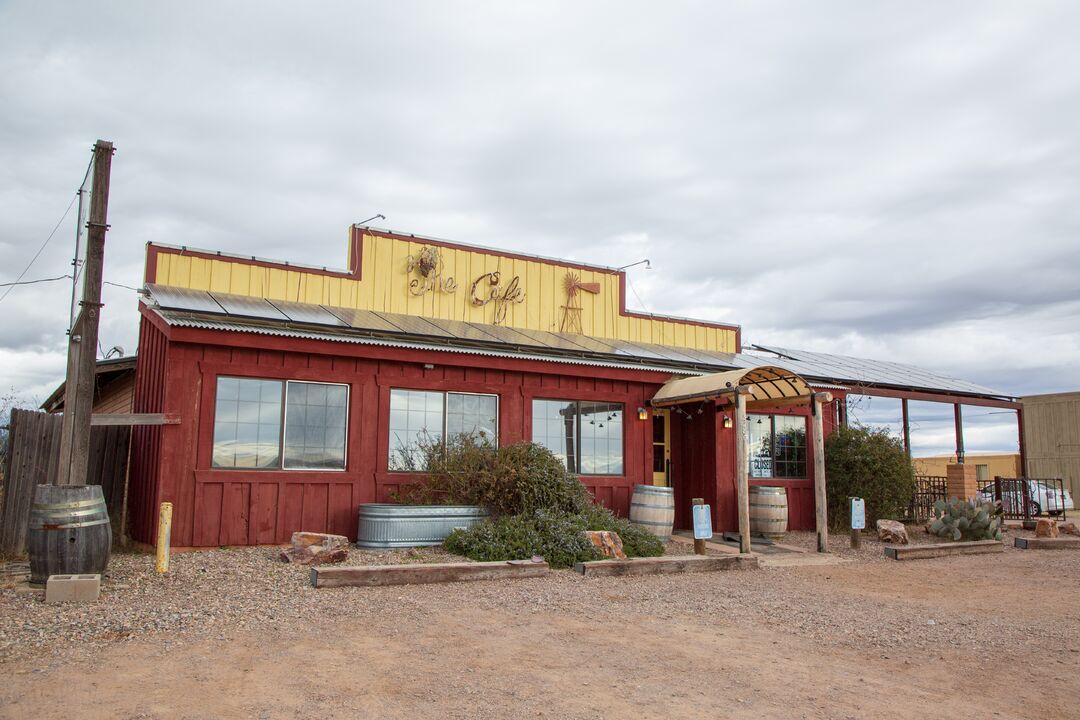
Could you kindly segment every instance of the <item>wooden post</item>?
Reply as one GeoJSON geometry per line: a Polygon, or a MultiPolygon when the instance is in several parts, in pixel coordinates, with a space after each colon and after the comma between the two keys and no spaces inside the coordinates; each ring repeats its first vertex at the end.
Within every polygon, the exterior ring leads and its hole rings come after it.
{"type": "Polygon", "coordinates": [[[160,504],[158,531],[156,541],[156,571],[161,574],[168,573],[170,564],[171,526],[173,508],[172,503],[164,502],[160,504]]]}
{"type": "Polygon", "coordinates": [[[734,399],[735,407],[736,465],[737,502],[738,508],[738,522],[740,537],[740,553],[751,553],[751,547],[749,521],[748,464],[747,416],[745,395],[750,394],[752,389],[748,386],[740,386],[735,389],[734,399]]]}
{"type": "Polygon", "coordinates": [[[819,553],[828,553],[827,503],[822,413],[822,404],[831,401],[832,397],[830,393],[814,393],[812,397],[812,423],[814,466],[814,477],[817,543],[819,553]]]}
{"type": "Polygon", "coordinates": [[[1027,457],[1024,433],[1024,419],[1023,408],[1021,407],[1016,409],[1016,414],[1018,430],[1018,442],[1020,466],[1018,476],[1021,477],[1030,477],[1027,465],[1027,457]]]}
{"type": "MultiPolygon", "coordinates": [[[[694,553],[697,555],[705,555],[706,553],[705,540],[694,537],[694,553]]],[[[704,498],[692,498],[692,505],[696,506],[704,505],[704,498]]]]}
{"type": "Polygon", "coordinates": [[[861,531],[852,527],[851,532],[851,545],[850,545],[852,549],[859,549],[861,546],[861,531]]]}
{"type": "Polygon", "coordinates": [[[94,147],[94,164],[87,238],[87,256],[84,268],[83,299],[69,338],[68,367],[65,389],[64,416],[57,481],[57,485],[82,485],[86,483],[89,458],[90,424],[96,381],[96,365],[104,253],[112,156],[114,152],[112,142],[98,140],[94,147]]]}

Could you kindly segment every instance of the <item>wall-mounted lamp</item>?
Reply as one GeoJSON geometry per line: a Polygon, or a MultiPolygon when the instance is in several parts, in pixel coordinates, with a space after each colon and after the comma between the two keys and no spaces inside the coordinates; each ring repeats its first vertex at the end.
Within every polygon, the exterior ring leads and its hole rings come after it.
{"type": "Polygon", "coordinates": [[[432,370],[435,368],[434,364],[429,363],[426,363],[422,365],[425,370],[432,370]]]}
{"type": "Polygon", "coordinates": [[[725,414],[723,417],[723,427],[726,429],[730,429],[733,424],[732,418],[725,414]]]}
{"type": "Polygon", "coordinates": [[[616,268],[617,271],[621,271],[635,266],[644,264],[646,270],[651,270],[651,263],[649,259],[645,259],[627,265],[616,268]]]}
{"type": "Polygon", "coordinates": [[[648,413],[647,409],[643,407],[639,407],[637,411],[638,415],[638,419],[643,421],[648,419],[648,413]]]}

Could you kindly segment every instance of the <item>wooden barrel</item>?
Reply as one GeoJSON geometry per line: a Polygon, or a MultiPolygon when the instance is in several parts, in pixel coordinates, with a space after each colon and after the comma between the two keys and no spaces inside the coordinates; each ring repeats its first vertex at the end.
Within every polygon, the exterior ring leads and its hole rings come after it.
{"type": "Polygon", "coordinates": [[[645,485],[635,485],[631,501],[629,518],[632,523],[640,525],[666,543],[671,538],[674,518],[674,505],[673,488],[645,485]]]}
{"type": "Polygon", "coordinates": [[[749,491],[750,530],[752,535],[760,535],[775,541],[782,540],[788,528],[788,506],[786,489],[782,487],[750,486],[749,491]]]}
{"type": "Polygon", "coordinates": [[[110,524],[101,485],[73,485],[69,486],[37,485],[30,510],[27,546],[31,572],[30,584],[43,585],[51,574],[100,574],[105,570],[110,557],[112,537],[110,524]]]}

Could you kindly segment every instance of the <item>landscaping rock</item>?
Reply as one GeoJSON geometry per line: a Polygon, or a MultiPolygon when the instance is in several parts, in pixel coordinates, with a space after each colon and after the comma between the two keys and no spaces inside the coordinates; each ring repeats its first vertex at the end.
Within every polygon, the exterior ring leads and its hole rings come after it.
{"type": "Polygon", "coordinates": [[[1069,534],[1069,535],[1080,536],[1080,527],[1077,526],[1075,522],[1070,521],[1059,524],[1058,527],[1059,532],[1069,534]]]}
{"type": "Polygon", "coordinates": [[[586,535],[590,541],[604,557],[608,558],[623,559],[627,559],[621,539],[617,533],[609,531],[586,531],[586,535]]]}
{"type": "Polygon", "coordinates": [[[1059,536],[1059,531],[1056,521],[1043,518],[1042,519],[1038,519],[1035,530],[1036,537],[1044,537],[1055,538],[1059,536]]]}
{"type": "Polygon", "coordinates": [[[282,561],[306,565],[314,565],[330,563],[339,563],[345,561],[348,556],[349,541],[346,536],[301,531],[293,533],[290,547],[282,551],[280,556],[282,561]]]}
{"type": "Polygon", "coordinates": [[[879,541],[892,544],[909,544],[909,538],[905,526],[900,522],[889,520],[879,519],[876,523],[879,541]]]}

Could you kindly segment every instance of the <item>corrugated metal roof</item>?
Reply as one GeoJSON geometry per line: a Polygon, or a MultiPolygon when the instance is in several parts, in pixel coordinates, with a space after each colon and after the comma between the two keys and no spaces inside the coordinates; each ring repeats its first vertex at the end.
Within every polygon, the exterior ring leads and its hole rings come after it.
{"type": "Polygon", "coordinates": [[[597,339],[580,335],[428,320],[417,316],[353,311],[296,303],[280,308],[268,304],[271,310],[254,319],[247,311],[228,313],[229,302],[209,304],[198,298],[160,286],[149,286],[148,304],[171,325],[351,343],[441,351],[552,362],[695,375],[766,365],[783,367],[805,378],[813,387],[858,390],[859,386],[920,390],[926,392],[1008,399],[1010,395],[911,365],[769,346],[753,345],[755,352],[737,354],[696,350],[645,343],[597,339]],[[316,321],[325,317],[325,324],[316,321]]]}

